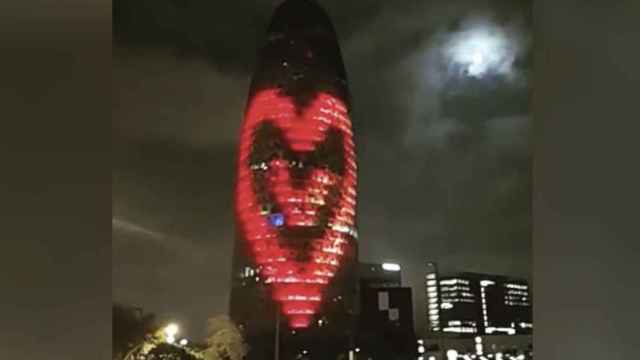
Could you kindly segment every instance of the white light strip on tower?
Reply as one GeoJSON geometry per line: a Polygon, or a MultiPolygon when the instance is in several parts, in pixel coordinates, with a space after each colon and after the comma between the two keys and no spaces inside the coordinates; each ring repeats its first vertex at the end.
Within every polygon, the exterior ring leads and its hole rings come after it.
{"type": "Polygon", "coordinates": [[[476,351],[476,354],[479,356],[483,354],[483,349],[482,338],[478,336],[475,339],[476,346],[475,344],[476,351]]]}
{"type": "Polygon", "coordinates": [[[440,285],[454,285],[459,284],[466,285],[470,284],[468,280],[460,279],[446,279],[444,280],[440,280],[440,285]]]}
{"type": "Polygon", "coordinates": [[[457,279],[449,279],[447,280],[442,280],[440,281],[440,285],[453,285],[458,283],[457,279]]]}
{"type": "MultiPolygon", "coordinates": [[[[486,292],[485,287],[495,284],[496,283],[490,280],[483,280],[481,281],[480,282],[481,288],[481,292],[482,308],[484,324],[485,328],[489,328],[488,314],[487,309],[486,292]]],[[[487,332],[488,334],[488,330],[486,330],[487,332]]]]}
{"type": "Polygon", "coordinates": [[[505,284],[505,287],[510,288],[524,290],[528,289],[528,287],[527,285],[513,284],[505,284]]]}
{"type": "Polygon", "coordinates": [[[506,327],[487,327],[486,329],[486,333],[489,334],[493,333],[497,331],[501,332],[505,332],[510,335],[514,335],[515,333],[515,329],[506,327]]]}
{"type": "Polygon", "coordinates": [[[439,311],[440,305],[439,307],[438,288],[438,282],[436,273],[429,273],[426,277],[426,288],[427,298],[428,304],[427,315],[428,320],[431,331],[440,331],[439,311]]]}
{"type": "Polygon", "coordinates": [[[476,333],[477,331],[477,329],[476,328],[468,327],[445,327],[447,328],[443,328],[444,333],[445,332],[460,333],[476,333]]]}
{"type": "Polygon", "coordinates": [[[388,271],[392,271],[396,272],[401,270],[401,268],[399,264],[393,263],[383,263],[382,265],[382,269],[388,271]]]}

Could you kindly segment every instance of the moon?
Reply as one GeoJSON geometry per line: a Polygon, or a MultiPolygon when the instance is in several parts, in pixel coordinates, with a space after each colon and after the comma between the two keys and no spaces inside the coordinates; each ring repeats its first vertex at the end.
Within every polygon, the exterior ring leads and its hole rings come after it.
{"type": "Polygon", "coordinates": [[[481,78],[489,74],[498,74],[509,75],[513,70],[513,63],[520,49],[517,41],[503,28],[488,21],[474,23],[449,36],[444,46],[444,55],[448,63],[453,64],[458,69],[463,69],[462,73],[470,77],[481,78]]]}

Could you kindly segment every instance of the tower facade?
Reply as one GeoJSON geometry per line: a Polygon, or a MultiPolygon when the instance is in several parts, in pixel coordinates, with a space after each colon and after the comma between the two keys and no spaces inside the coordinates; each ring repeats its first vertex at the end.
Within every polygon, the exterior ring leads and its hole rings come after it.
{"type": "Polygon", "coordinates": [[[276,9],[267,33],[267,41],[259,53],[257,65],[252,81],[241,130],[236,183],[236,225],[237,233],[233,263],[230,315],[244,331],[250,347],[248,359],[273,359],[276,351],[281,359],[334,357],[348,350],[352,338],[354,309],[356,296],[355,269],[357,262],[357,233],[355,224],[356,196],[356,170],[355,147],[349,112],[349,97],[346,78],[336,34],[327,16],[321,8],[311,0],[287,0],[276,9]]]}

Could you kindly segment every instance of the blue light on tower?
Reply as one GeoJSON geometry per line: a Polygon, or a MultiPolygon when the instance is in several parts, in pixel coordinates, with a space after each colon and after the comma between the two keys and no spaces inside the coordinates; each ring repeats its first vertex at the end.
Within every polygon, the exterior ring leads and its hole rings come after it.
{"type": "Polygon", "coordinates": [[[268,220],[271,225],[275,227],[279,227],[283,225],[284,225],[284,217],[282,213],[276,213],[269,215],[268,220]]]}

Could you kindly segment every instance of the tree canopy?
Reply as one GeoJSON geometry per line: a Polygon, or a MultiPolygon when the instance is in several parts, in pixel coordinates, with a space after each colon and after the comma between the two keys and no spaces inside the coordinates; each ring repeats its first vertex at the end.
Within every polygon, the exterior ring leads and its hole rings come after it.
{"type": "Polygon", "coordinates": [[[248,347],[244,340],[242,332],[228,316],[218,316],[208,319],[207,349],[204,354],[206,360],[242,360],[246,355],[248,351],[248,347]]]}
{"type": "Polygon", "coordinates": [[[145,335],[153,333],[157,328],[154,314],[148,313],[144,313],[143,309],[116,303],[112,304],[112,347],[113,359],[118,360],[123,359],[126,353],[136,346],[140,344],[144,341],[145,335]]]}

